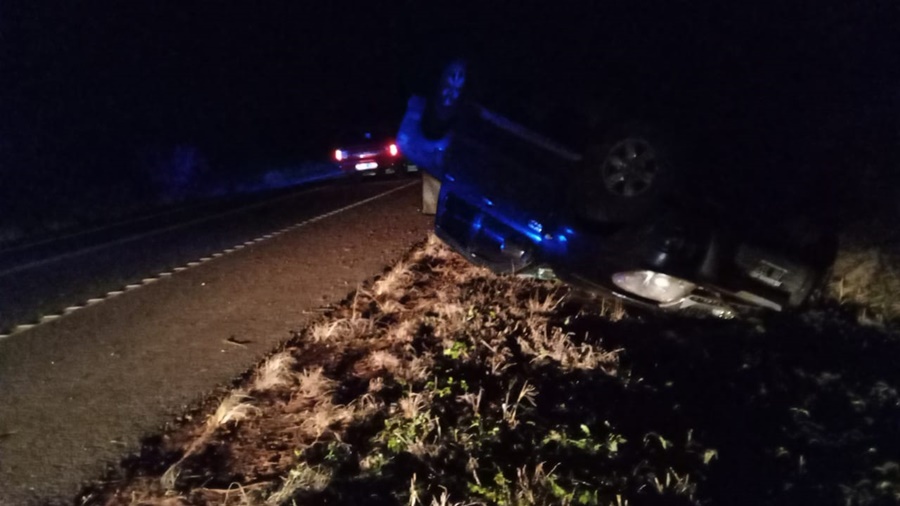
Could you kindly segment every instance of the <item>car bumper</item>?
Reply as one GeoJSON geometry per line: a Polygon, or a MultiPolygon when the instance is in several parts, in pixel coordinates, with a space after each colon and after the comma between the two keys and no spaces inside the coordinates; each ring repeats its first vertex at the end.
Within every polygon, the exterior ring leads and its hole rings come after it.
{"type": "Polygon", "coordinates": [[[395,172],[407,170],[407,165],[404,160],[400,160],[381,157],[379,158],[374,158],[347,160],[338,163],[338,167],[343,171],[349,173],[364,173],[395,172]]]}

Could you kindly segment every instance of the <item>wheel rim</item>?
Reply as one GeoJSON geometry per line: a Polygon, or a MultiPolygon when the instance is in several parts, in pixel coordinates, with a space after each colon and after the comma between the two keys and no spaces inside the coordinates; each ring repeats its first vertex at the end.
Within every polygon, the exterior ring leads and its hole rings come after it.
{"type": "Polygon", "coordinates": [[[445,69],[441,83],[441,102],[444,107],[452,107],[459,98],[466,81],[466,70],[464,65],[460,63],[455,63],[450,65],[445,69]]]}
{"type": "Polygon", "coordinates": [[[607,190],[613,194],[625,197],[634,197],[646,192],[652,187],[657,176],[659,167],[658,156],[655,150],[646,140],[638,138],[627,138],[615,144],[609,151],[602,165],[602,180],[607,190]]]}

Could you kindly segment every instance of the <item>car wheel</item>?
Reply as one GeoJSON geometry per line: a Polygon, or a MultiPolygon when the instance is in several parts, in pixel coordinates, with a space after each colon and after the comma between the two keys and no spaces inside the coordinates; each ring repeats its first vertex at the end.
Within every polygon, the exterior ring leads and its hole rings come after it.
{"type": "Polygon", "coordinates": [[[638,125],[628,125],[616,129],[601,142],[587,147],[582,166],[582,176],[576,183],[576,200],[581,215],[588,220],[602,222],[628,222],[640,220],[660,209],[663,199],[673,188],[673,175],[664,144],[653,131],[638,125]]]}
{"type": "Polygon", "coordinates": [[[423,132],[427,137],[434,139],[443,137],[449,130],[456,118],[462,102],[468,89],[469,73],[468,65],[462,60],[453,60],[444,67],[439,76],[434,91],[429,99],[422,122],[423,132]]]}

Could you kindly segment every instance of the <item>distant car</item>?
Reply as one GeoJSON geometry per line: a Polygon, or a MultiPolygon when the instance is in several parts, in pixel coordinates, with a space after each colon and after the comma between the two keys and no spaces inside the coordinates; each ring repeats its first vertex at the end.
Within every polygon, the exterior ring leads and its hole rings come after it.
{"type": "Polygon", "coordinates": [[[392,135],[382,132],[365,131],[342,134],[338,140],[338,145],[332,155],[334,160],[342,170],[349,174],[369,176],[389,174],[401,174],[417,170],[416,166],[410,166],[395,142],[392,135]]]}
{"type": "MultiPolygon", "coordinates": [[[[719,143],[686,162],[671,155],[677,146],[704,144],[707,139],[732,136],[725,124],[703,125],[704,118],[677,116],[684,126],[675,129],[675,144],[656,129],[667,122],[617,122],[593,121],[594,129],[575,129],[576,117],[547,111],[528,127],[484,105],[469,88],[471,67],[463,60],[451,62],[440,73],[435,90],[424,96],[411,97],[396,140],[407,158],[441,181],[435,224],[435,234],[472,262],[500,273],[552,276],[589,291],[609,293],[645,307],[729,318],[747,310],[764,308],[778,311],[802,306],[821,284],[836,254],[836,235],[800,213],[790,213],[754,191],[794,195],[785,170],[783,179],[754,181],[739,170],[745,160],[719,143]],[[725,166],[710,162],[723,153],[733,161],[725,166]]],[[[547,104],[521,92],[518,83],[514,93],[500,89],[497,102],[525,119],[557,98],[544,92],[547,104]]]]}

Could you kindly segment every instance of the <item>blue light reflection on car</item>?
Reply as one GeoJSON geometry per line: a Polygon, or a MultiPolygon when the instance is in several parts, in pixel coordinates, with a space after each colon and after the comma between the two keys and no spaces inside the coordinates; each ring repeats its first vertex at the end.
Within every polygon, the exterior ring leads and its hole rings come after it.
{"type": "Polygon", "coordinates": [[[497,232],[490,230],[486,230],[485,233],[499,245],[502,250],[505,246],[506,242],[506,237],[497,232]]]}
{"type": "MultiPolygon", "coordinates": [[[[504,225],[523,235],[536,244],[540,244],[544,241],[544,237],[540,233],[536,233],[532,227],[521,223],[503,213],[490,213],[491,218],[495,219],[504,225]]],[[[472,223],[472,232],[475,233],[482,229],[484,214],[479,213],[472,223]]],[[[535,223],[542,228],[541,225],[533,220],[529,220],[535,223]]],[[[485,203],[490,199],[480,199],[485,203]]],[[[494,206],[492,201],[489,206],[494,206]]],[[[468,197],[466,200],[470,200],[468,197]]]]}
{"type": "Polygon", "coordinates": [[[512,222],[507,222],[499,216],[496,217],[499,218],[503,221],[509,226],[527,237],[536,243],[542,243],[544,239],[540,234],[535,233],[531,230],[526,227],[524,227],[520,224],[512,222]]]}
{"type": "Polygon", "coordinates": [[[471,229],[472,235],[476,234],[481,230],[483,222],[483,215],[478,215],[472,222],[471,229]]]}

